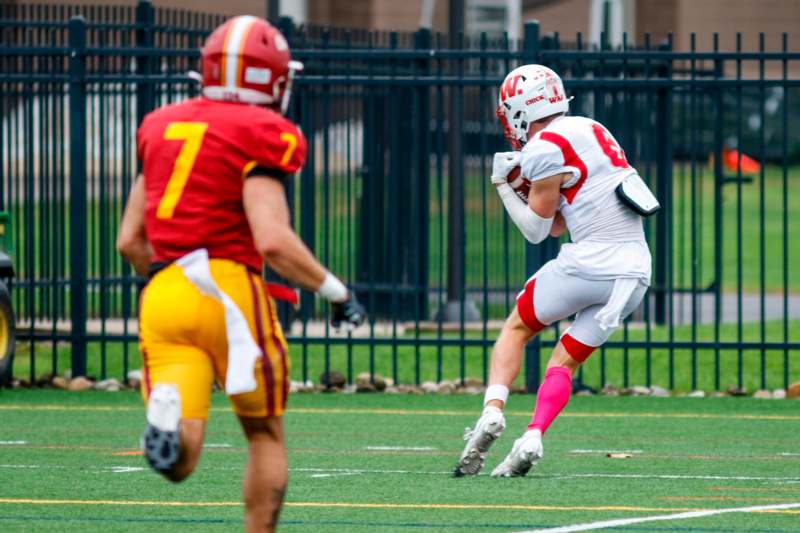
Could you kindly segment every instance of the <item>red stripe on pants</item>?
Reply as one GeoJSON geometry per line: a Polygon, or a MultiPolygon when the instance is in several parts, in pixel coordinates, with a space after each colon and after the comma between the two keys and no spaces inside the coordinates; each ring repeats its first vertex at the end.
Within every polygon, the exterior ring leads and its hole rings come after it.
{"type": "Polygon", "coordinates": [[[596,348],[582,343],[570,335],[566,333],[559,339],[566,350],[575,361],[582,363],[591,355],[596,348]]]}
{"type": "Polygon", "coordinates": [[[148,397],[152,389],[150,374],[148,367],[148,361],[147,352],[145,348],[141,345],[141,351],[143,362],[143,385],[145,388],[145,396],[148,397]]]}
{"type": "Polygon", "coordinates": [[[255,318],[258,340],[258,344],[261,348],[263,353],[262,362],[262,369],[263,373],[265,390],[267,411],[267,416],[275,416],[274,379],[273,370],[266,346],[265,342],[264,327],[262,321],[263,316],[261,310],[261,305],[258,291],[251,274],[248,274],[248,279],[250,283],[254,304],[255,318]]]}
{"type": "Polygon", "coordinates": [[[534,278],[526,283],[523,293],[517,298],[517,310],[523,322],[529,329],[535,333],[541,331],[546,326],[538,320],[535,313],[534,296],[534,291],[536,279],[534,278]]]}
{"type": "Polygon", "coordinates": [[[283,375],[283,397],[282,406],[285,411],[289,391],[289,379],[288,372],[287,355],[283,345],[280,341],[275,332],[276,330],[275,325],[277,321],[276,312],[269,300],[271,293],[267,285],[268,292],[264,295],[267,299],[267,308],[270,321],[272,325],[272,340],[280,356],[283,375]]]}

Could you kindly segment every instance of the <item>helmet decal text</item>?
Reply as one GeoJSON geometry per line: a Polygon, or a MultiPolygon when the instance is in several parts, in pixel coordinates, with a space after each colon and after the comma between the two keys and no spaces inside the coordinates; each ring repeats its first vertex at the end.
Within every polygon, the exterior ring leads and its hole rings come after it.
{"type": "Polygon", "coordinates": [[[518,90],[518,83],[522,76],[520,75],[516,75],[506,79],[500,89],[500,97],[501,101],[505,101],[507,98],[515,96],[522,93],[522,89],[520,87],[518,90]]]}

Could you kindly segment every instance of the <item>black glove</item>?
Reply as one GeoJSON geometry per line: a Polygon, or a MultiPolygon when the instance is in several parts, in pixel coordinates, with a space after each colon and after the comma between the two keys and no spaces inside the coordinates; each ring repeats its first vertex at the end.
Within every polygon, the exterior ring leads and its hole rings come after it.
{"type": "Polygon", "coordinates": [[[354,294],[351,292],[346,300],[342,302],[331,302],[331,324],[333,328],[338,330],[343,327],[345,331],[352,331],[364,322],[366,313],[364,308],[357,300],[354,294]]]}

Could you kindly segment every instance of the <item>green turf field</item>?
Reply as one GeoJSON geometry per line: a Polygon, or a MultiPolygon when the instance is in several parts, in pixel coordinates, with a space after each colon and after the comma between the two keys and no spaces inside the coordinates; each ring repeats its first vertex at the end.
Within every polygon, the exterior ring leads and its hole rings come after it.
{"type": "MultiPolygon", "coordinates": [[[[467,396],[316,395],[293,395],[287,421],[290,456],[290,486],[282,521],[283,531],[516,531],[609,520],[639,518],[691,511],[800,503],[800,449],[796,443],[800,424],[800,402],[741,399],[575,398],[545,438],[545,458],[527,479],[496,479],[484,475],[471,479],[453,479],[448,475],[460,450],[462,429],[473,422],[481,399],[467,396]],[[606,451],[630,451],[631,459],[607,459],[606,451]]],[[[209,446],[194,477],[182,485],[171,485],[147,470],[135,450],[144,410],[134,393],[78,393],[0,390],[0,531],[236,531],[241,521],[240,478],[245,458],[244,441],[223,396],[215,396],[207,440],[209,446]]],[[[675,519],[618,526],[615,531],[737,531],[790,532],[800,530],[800,507],[763,512],[740,512],[680,520],[675,519]]],[[[497,464],[528,420],[533,396],[513,396],[509,403],[508,430],[488,459],[489,468],[497,464]]]]}

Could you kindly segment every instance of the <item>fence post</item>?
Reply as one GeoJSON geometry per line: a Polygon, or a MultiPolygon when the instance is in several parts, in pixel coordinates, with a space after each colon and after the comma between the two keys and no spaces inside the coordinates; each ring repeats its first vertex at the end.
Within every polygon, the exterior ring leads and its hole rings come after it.
{"type": "MultiPolygon", "coordinates": [[[[525,379],[528,392],[533,392],[538,389],[540,381],[541,341],[538,334],[525,348],[525,379]]],[[[539,63],[540,39],[540,27],[538,19],[525,22],[524,29],[524,38],[522,52],[522,59],[524,64],[539,63]]],[[[525,270],[527,274],[532,274],[539,266],[541,262],[539,259],[542,254],[542,250],[525,241],[525,270]]]]}
{"type": "MultiPolygon", "coordinates": [[[[428,317],[429,263],[428,255],[430,230],[429,223],[429,211],[427,207],[430,203],[430,169],[431,135],[430,116],[431,110],[431,88],[421,84],[418,89],[418,95],[415,126],[417,133],[415,141],[416,145],[416,184],[418,195],[417,231],[419,235],[419,241],[416,248],[418,255],[413,254],[412,281],[416,286],[418,291],[414,293],[414,317],[421,319],[428,317]]],[[[432,45],[432,31],[428,28],[420,28],[415,34],[414,46],[416,50],[429,50],[432,45]]],[[[430,74],[431,64],[430,56],[418,61],[418,73],[424,76],[430,74]]]]}
{"type": "MultiPolygon", "coordinates": [[[[667,300],[672,297],[669,285],[670,253],[672,249],[670,241],[672,233],[671,228],[672,164],[673,160],[672,137],[672,89],[667,86],[657,90],[656,129],[656,154],[657,196],[664,208],[656,225],[655,262],[655,319],[657,324],[665,324],[668,320],[667,311],[672,309],[672,303],[667,300]]],[[[664,78],[668,80],[672,78],[672,61],[671,56],[666,62],[663,73],[664,78]]],[[[672,53],[671,33],[668,41],[659,47],[660,51],[672,53]]]]}
{"type": "Polygon", "coordinates": [[[274,24],[279,21],[280,13],[280,0],[267,0],[266,12],[267,18],[270,22],[274,24]]]}
{"type": "MultiPolygon", "coordinates": [[[[304,165],[300,171],[299,210],[299,233],[301,238],[311,251],[316,253],[316,225],[317,221],[316,206],[317,199],[315,178],[316,158],[316,136],[314,132],[317,108],[313,103],[317,97],[316,86],[310,85],[300,91],[294,93],[299,99],[298,104],[295,108],[299,113],[298,119],[302,130],[306,132],[308,145],[307,157],[304,165]]],[[[299,315],[303,324],[303,337],[307,322],[313,317],[316,300],[314,294],[302,290],[300,294],[300,304],[299,315]]],[[[279,21],[278,27],[284,34],[290,45],[293,39],[293,28],[292,19],[283,16],[279,21]]],[[[330,68],[328,60],[323,60],[315,72],[330,75],[330,68]]],[[[292,194],[298,194],[295,187],[292,194]]],[[[296,205],[297,200],[293,200],[292,205],[296,205]]],[[[306,353],[304,344],[303,358],[306,353]]]]}
{"type": "MultiPolygon", "coordinates": [[[[150,0],[139,0],[136,12],[136,47],[149,49],[154,46],[153,28],[155,21],[155,11],[150,0]]],[[[154,85],[148,81],[140,81],[137,85],[136,91],[137,97],[137,125],[141,123],[145,115],[155,108],[154,85]]],[[[148,75],[153,72],[151,55],[149,50],[136,56],[137,74],[142,75],[148,75]]]]}
{"type": "MultiPolygon", "coordinates": [[[[713,91],[715,116],[714,121],[713,159],[714,163],[714,231],[715,235],[714,268],[714,317],[715,331],[714,338],[718,343],[720,334],[720,326],[722,318],[721,299],[721,288],[723,280],[723,265],[722,256],[724,239],[723,228],[723,191],[724,179],[722,163],[724,117],[724,108],[723,91],[720,85],[716,85],[713,91]]],[[[724,70],[723,59],[714,59],[714,78],[717,82],[724,77],[724,70]]],[[[720,350],[715,348],[715,390],[720,390],[720,368],[719,364],[720,350]]],[[[718,50],[717,34],[714,34],[714,51],[718,50]]]]}
{"type": "MultiPolygon", "coordinates": [[[[285,331],[289,331],[295,311],[291,304],[284,302],[277,302],[277,309],[279,321],[285,331]]],[[[291,17],[277,17],[276,15],[275,19],[277,26],[286,39],[290,47],[292,42],[294,26],[293,21],[291,17]]],[[[285,191],[287,202],[292,220],[292,225],[294,222],[294,180],[290,179],[286,181],[285,191]]],[[[287,281],[275,273],[269,268],[266,276],[268,280],[289,285],[287,281]]],[[[277,0],[269,0],[269,5],[277,4],[277,0]]],[[[297,123],[296,116],[290,117],[297,123]]],[[[293,94],[297,95],[296,89],[293,89],[293,94]]],[[[292,108],[297,110],[297,105],[292,108]]]]}
{"type": "MultiPolygon", "coordinates": [[[[466,243],[464,173],[464,95],[463,82],[451,86],[447,118],[448,128],[448,137],[447,244],[447,301],[444,308],[438,310],[438,318],[444,321],[477,321],[481,318],[475,303],[467,299],[466,282],[466,243]]],[[[461,52],[463,48],[463,38],[464,22],[463,1],[450,0],[449,43],[451,50],[461,52]]],[[[454,53],[450,67],[450,74],[461,81],[464,76],[464,55],[454,53]]]]}
{"type": "Polygon", "coordinates": [[[71,365],[73,377],[86,375],[87,360],[86,347],[87,298],[87,222],[86,218],[87,206],[86,192],[87,188],[87,167],[86,156],[87,148],[85,123],[86,119],[86,20],[81,16],[75,16],[69,20],[69,94],[70,162],[70,284],[71,336],[71,365]]]}

